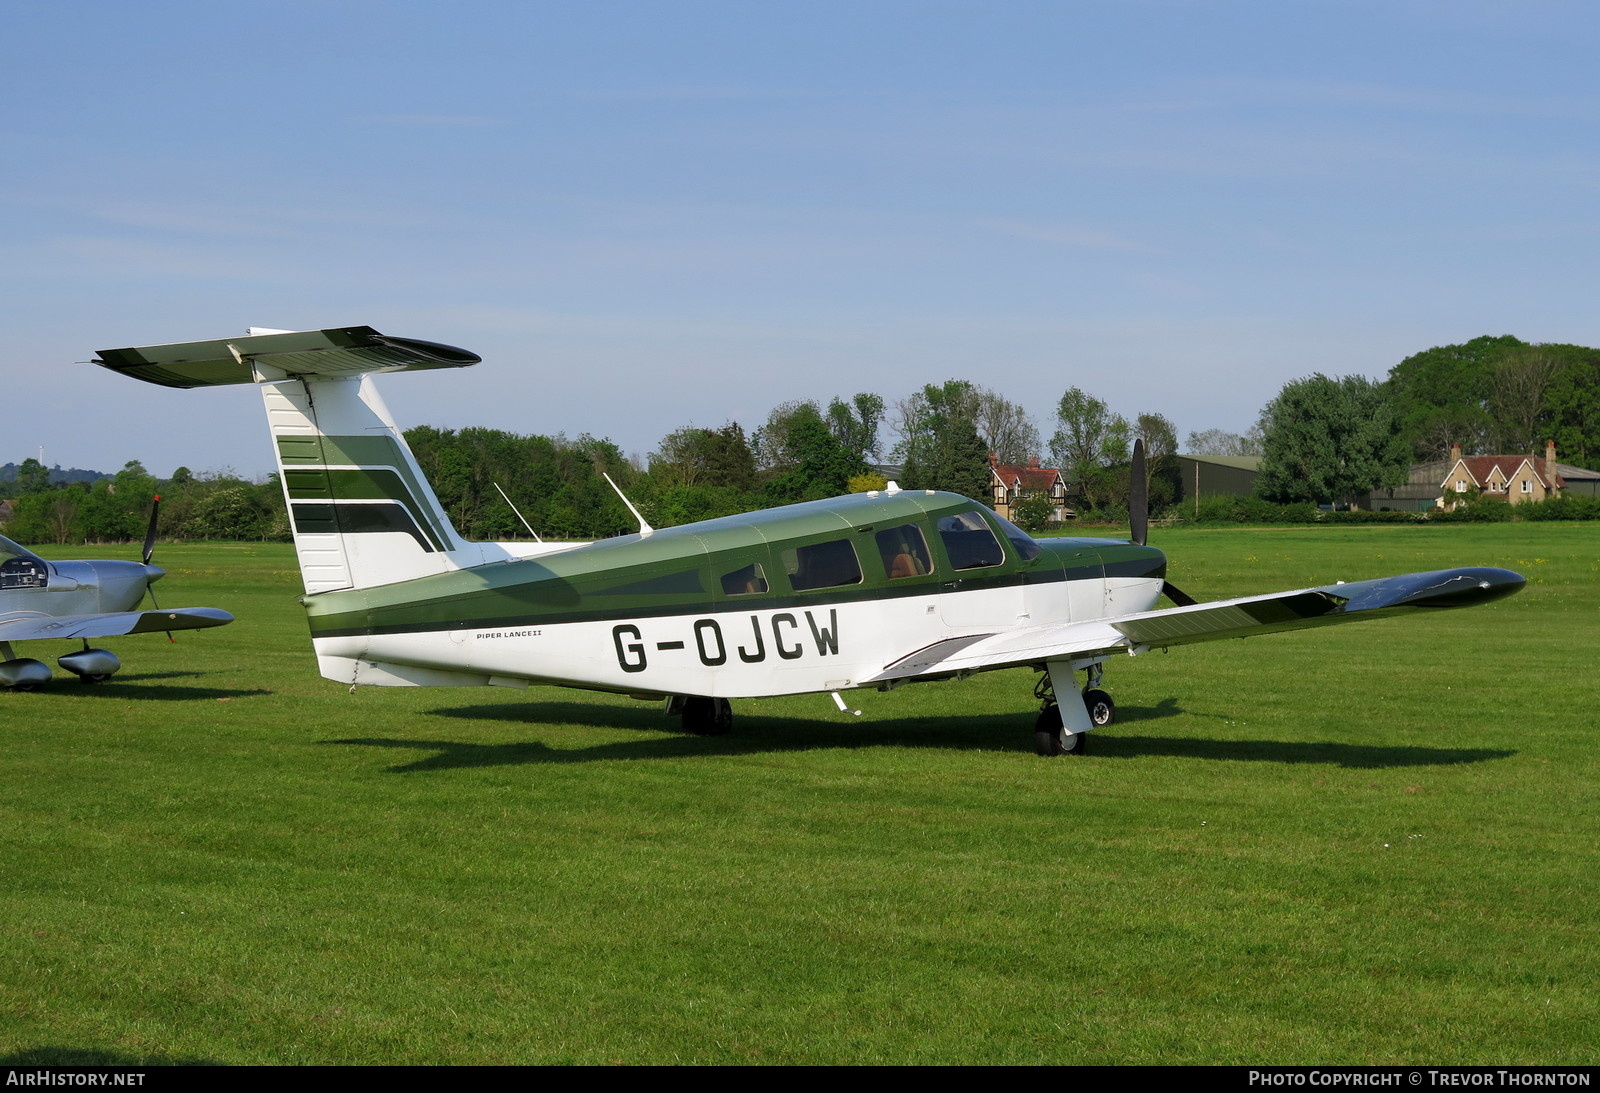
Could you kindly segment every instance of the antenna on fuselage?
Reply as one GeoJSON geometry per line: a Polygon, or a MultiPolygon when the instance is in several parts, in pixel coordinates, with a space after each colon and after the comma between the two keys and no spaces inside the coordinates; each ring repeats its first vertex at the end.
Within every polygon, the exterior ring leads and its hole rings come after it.
{"type": "Polygon", "coordinates": [[[651,535],[655,529],[651,527],[639,511],[629,500],[607,472],[602,472],[602,476],[612,487],[624,504],[641,525],[639,533],[643,538],[651,535]]]}
{"type": "Polygon", "coordinates": [[[497,482],[492,482],[495,488],[524,526],[537,542],[542,543],[542,540],[525,517],[497,482]]]}

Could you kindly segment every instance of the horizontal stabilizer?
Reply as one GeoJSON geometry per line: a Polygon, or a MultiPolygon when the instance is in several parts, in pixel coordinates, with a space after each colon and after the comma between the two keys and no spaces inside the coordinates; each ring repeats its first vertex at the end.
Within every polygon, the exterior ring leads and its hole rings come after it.
{"type": "Polygon", "coordinates": [[[6,642],[41,639],[80,639],[164,632],[222,626],[235,620],[228,612],[211,608],[188,608],[66,616],[25,615],[0,620],[0,641],[6,642]]]}
{"type": "Polygon", "coordinates": [[[970,638],[955,638],[901,657],[865,683],[943,676],[1071,658],[1086,658],[1410,614],[1420,610],[1472,606],[1510,596],[1524,587],[1526,579],[1513,571],[1488,567],[1469,567],[1361,581],[1179,607],[1054,626],[1042,626],[970,638]]]}
{"type": "Polygon", "coordinates": [[[390,337],[366,326],[319,330],[247,335],[235,338],[99,351],[94,363],[126,376],[167,387],[188,388],[248,383],[299,376],[334,376],[471,366],[482,359],[466,350],[427,341],[390,337]]]}

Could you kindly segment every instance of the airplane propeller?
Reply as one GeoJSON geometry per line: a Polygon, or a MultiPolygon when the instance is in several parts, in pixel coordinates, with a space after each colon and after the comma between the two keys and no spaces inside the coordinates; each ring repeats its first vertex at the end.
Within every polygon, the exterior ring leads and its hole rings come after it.
{"type": "MultiPolygon", "coordinates": [[[[151,564],[158,533],[158,517],[161,495],[154,495],[140,562],[146,567],[148,579],[145,589],[153,607],[159,611],[160,607],[154,590],[154,581],[165,573],[151,564]]],[[[170,630],[167,634],[169,642],[176,642],[170,630]]]]}
{"type": "Polygon", "coordinates": [[[153,498],[146,536],[144,541],[141,562],[146,565],[150,564],[156,542],[158,529],[158,512],[161,499],[159,495],[155,495],[153,498]]]}
{"type": "MultiPolygon", "coordinates": [[[[1149,495],[1144,443],[1142,438],[1135,440],[1130,471],[1129,510],[1131,529],[1130,541],[1139,546],[1147,545],[1149,521],[1149,495]]],[[[1192,606],[1199,602],[1169,582],[1163,580],[1162,593],[1177,606],[1192,606]]]]}

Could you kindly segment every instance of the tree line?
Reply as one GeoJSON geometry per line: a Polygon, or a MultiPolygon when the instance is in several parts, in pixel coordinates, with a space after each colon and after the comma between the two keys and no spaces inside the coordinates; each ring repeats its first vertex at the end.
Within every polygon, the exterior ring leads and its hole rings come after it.
{"type": "MultiPolygon", "coordinates": [[[[782,403],[751,433],[734,421],[717,428],[685,426],[666,434],[646,458],[627,458],[610,440],[522,435],[495,429],[415,427],[405,434],[427,478],[464,537],[478,541],[525,537],[528,528],[551,538],[598,538],[636,530],[637,523],[606,478],[610,478],[654,526],[661,527],[884,486],[890,473],[907,489],[944,489],[986,501],[990,494],[989,453],[1005,464],[1041,463],[1063,470],[1077,514],[1118,520],[1127,512],[1133,440],[1145,440],[1151,504],[1157,512],[1177,499],[1178,430],[1173,421],[1154,411],[1122,416],[1084,388],[1068,387],[1054,405],[1053,430],[1046,438],[1028,408],[972,381],[953,379],[924,386],[892,404],[873,392],[782,403]]],[[[1504,335],[1424,351],[1399,362],[1384,381],[1317,374],[1287,383],[1243,435],[1211,429],[1188,433],[1186,448],[1192,455],[1261,456],[1257,495],[1267,501],[1323,503],[1350,500],[1403,481],[1411,461],[1439,458],[1456,442],[1468,453],[1529,451],[1549,438],[1567,463],[1600,465],[1600,351],[1572,345],[1532,344],[1504,335]]],[[[142,538],[151,495],[163,494],[163,534],[181,538],[286,539],[290,531],[276,477],[252,483],[229,473],[195,475],[184,468],[159,481],[135,461],[97,481],[57,481],[36,459],[0,468],[0,492],[18,497],[6,534],[32,542],[116,542],[142,538]]],[[[1021,506],[1019,522],[1038,529],[1050,520],[1049,502],[1021,506]]]]}

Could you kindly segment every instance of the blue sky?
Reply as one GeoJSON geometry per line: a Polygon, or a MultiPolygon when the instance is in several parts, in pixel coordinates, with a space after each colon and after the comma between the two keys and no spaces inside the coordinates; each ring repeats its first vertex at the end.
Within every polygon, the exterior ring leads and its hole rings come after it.
{"type": "Polygon", "coordinates": [[[111,470],[136,457],[154,471],[271,469],[258,398],[245,387],[186,393],[146,387],[79,364],[99,349],[221,336],[251,325],[294,328],[355,324],[466,347],[485,359],[470,371],[392,377],[383,390],[401,425],[490,426],[531,433],[594,433],[642,455],[683,424],[758,426],[778,401],[876,391],[892,402],[925,383],[966,377],[1026,404],[1047,436],[1061,391],[1079,385],[1123,413],[1164,412],[1181,430],[1244,430],[1285,381],[1315,372],[1381,376],[1408,353],[1485,334],[1600,345],[1596,314],[1600,96],[1593,74],[1600,8],[1580,3],[1139,2],[1107,3],[322,2],[0,2],[0,380],[4,409],[0,464],[44,452],[47,463],[111,470]]]}

